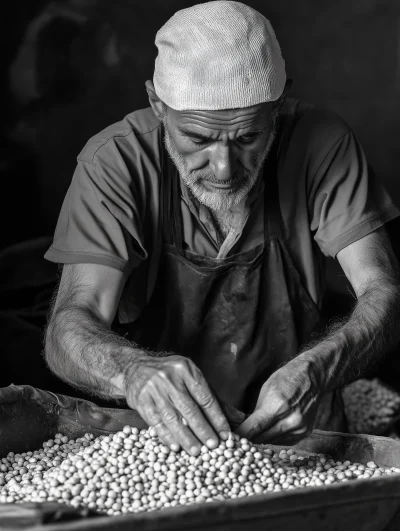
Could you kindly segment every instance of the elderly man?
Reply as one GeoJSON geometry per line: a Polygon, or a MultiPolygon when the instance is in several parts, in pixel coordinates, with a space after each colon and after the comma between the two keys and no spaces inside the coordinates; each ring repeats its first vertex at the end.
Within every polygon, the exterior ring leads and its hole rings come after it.
{"type": "Polygon", "coordinates": [[[197,456],[203,443],[213,449],[230,431],[228,405],[248,414],[237,432],[246,437],[292,444],[308,434],[315,427],[340,430],[345,428],[339,388],[365,373],[399,339],[400,288],[397,264],[383,225],[400,213],[369,171],[363,152],[349,127],[334,114],[286,97],[289,86],[280,49],[270,23],[260,13],[241,3],[216,0],[179,11],[156,34],[158,51],[153,80],[145,83],[151,107],[131,113],[90,140],[78,157],[77,168],[62,208],[53,243],[45,257],[65,265],[47,330],[45,353],[50,368],[63,379],[80,388],[109,399],[123,399],[155,428],[161,439],[173,449],[183,448],[197,456]],[[358,298],[348,319],[313,337],[318,325],[324,281],[322,268],[324,255],[338,259],[358,298]]]}

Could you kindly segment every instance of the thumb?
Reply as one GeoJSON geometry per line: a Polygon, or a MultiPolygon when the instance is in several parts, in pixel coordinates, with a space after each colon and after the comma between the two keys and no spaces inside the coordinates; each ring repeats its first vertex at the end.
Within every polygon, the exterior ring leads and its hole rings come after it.
{"type": "Polygon", "coordinates": [[[253,411],[253,413],[236,429],[235,433],[242,437],[249,439],[251,439],[261,433],[265,430],[269,428],[274,424],[276,419],[268,415],[260,409],[253,411]]]}

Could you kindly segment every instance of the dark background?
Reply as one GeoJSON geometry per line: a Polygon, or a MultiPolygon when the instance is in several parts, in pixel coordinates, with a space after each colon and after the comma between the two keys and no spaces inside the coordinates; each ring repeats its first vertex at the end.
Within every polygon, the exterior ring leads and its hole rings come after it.
{"type": "MultiPolygon", "coordinates": [[[[62,201],[73,174],[77,155],[89,137],[131,111],[148,105],[144,84],[152,75],[156,51],[154,40],[157,31],[175,11],[194,4],[181,0],[73,0],[56,2],[22,0],[8,3],[8,11],[2,13],[0,32],[5,41],[1,49],[1,113],[0,174],[1,182],[0,205],[1,248],[29,239],[52,235],[62,201]]],[[[286,60],[288,76],[294,80],[292,96],[335,110],[347,121],[361,141],[370,163],[396,202],[400,206],[400,2],[396,0],[247,0],[248,4],[260,11],[272,22],[286,60]]],[[[33,262],[26,260],[21,247],[14,248],[13,259],[6,253],[6,268],[0,263],[0,292],[9,289],[2,303],[4,326],[11,331],[9,341],[15,345],[19,325],[5,317],[5,305],[22,305],[7,284],[11,277],[17,283],[21,278],[36,277],[43,264],[40,244],[33,262]],[[15,255],[19,265],[15,269],[15,255]]],[[[346,286],[342,274],[331,259],[329,266],[329,281],[333,291],[329,303],[338,313],[347,307],[346,286]]],[[[398,247],[399,225],[392,223],[390,228],[393,244],[398,247]]],[[[32,307],[30,299],[23,304],[32,307]]],[[[39,274],[38,285],[44,279],[39,274]]]]}
{"type": "MultiPolygon", "coordinates": [[[[156,49],[154,43],[155,33],[175,11],[193,3],[180,0],[75,0],[55,2],[25,0],[9,4],[14,14],[3,19],[8,37],[6,53],[3,53],[6,95],[1,98],[3,135],[11,142],[5,155],[2,148],[2,166],[22,165],[15,173],[11,191],[2,194],[2,207],[13,207],[12,219],[8,218],[6,240],[23,239],[32,233],[51,234],[65,193],[74,170],[76,156],[90,136],[131,111],[149,105],[143,83],[152,76],[156,49]],[[30,159],[25,166],[21,160],[22,151],[30,159]],[[11,160],[18,150],[18,160],[11,160]]],[[[345,118],[361,140],[369,161],[392,195],[396,203],[400,203],[400,160],[398,155],[400,134],[400,3],[396,0],[278,0],[248,0],[248,4],[262,12],[270,19],[277,34],[287,65],[288,75],[294,79],[292,94],[306,101],[330,108],[345,118]]],[[[8,180],[3,177],[3,193],[8,180]]]]}

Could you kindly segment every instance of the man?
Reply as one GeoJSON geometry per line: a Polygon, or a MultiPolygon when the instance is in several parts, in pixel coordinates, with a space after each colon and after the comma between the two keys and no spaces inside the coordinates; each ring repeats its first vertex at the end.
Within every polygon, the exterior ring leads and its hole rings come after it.
{"type": "Polygon", "coordinates": [[[315,428],[345,429],[339,389],[364,373],[398,340],[400,297],[398,266],[383,225],[400,213],[370,173],[361,148],[348,126],[338,116],[285,97],[289,86],[278,42],[268,21],[260,13],[238,2],[214,1],[179,11],[162,27],[155,38],[158,49],[153,81],[145,82],[151,107],[135,112],[91,139],[79,156],[77,169],[61,212],[53,244],[45,256],[64,265],[59,288],[48,326],[45,352],[49,367],[65,381],[102,397],[123,399],[147,421],[170,448],[182,447],[197,456],[203,443],[213,449],[231,430],[221,405],[225,404],[249,414],[237,432],[252,439],[293,444],[315,428]],[[322,255],[337,258],[358,298],[351,316],[315,340],[323,289],[322,255]]]}

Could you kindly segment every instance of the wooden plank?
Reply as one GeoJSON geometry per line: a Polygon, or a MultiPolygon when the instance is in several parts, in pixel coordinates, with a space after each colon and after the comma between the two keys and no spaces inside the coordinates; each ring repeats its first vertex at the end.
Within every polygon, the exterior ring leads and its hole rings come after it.
{"type": "Polygon", "coordinates": [[[125,531],[132,529],[139,531],[167,531],[188,529],[196,531],[213,529],[239,531],[250,530],[287,531],[328,531],[350,529],[354,531],[382,531],[398,512],[400,491],[399,481],[394,482],[392,477],[385,481],[380,479],[362,480],[319,488],[315,487],[284,492],[267,494],[223,502],[208,503],[203,505],[182,507],[149,513],[114,517],[102,517],[51,526],[34,527],[36,531],[61,531],[96,530],[125,531]]]}

